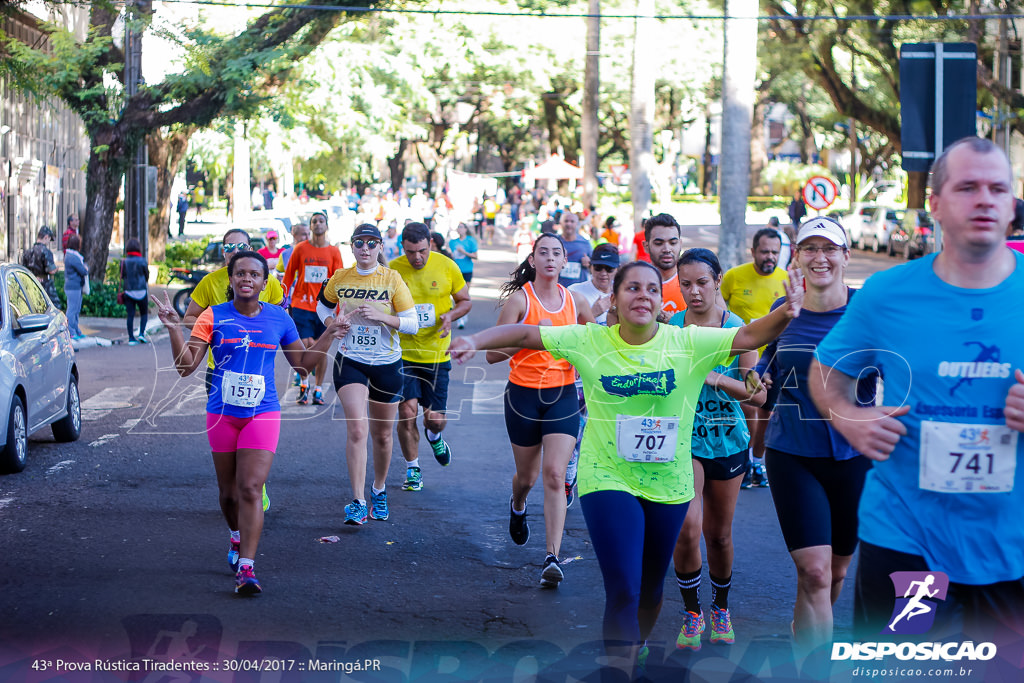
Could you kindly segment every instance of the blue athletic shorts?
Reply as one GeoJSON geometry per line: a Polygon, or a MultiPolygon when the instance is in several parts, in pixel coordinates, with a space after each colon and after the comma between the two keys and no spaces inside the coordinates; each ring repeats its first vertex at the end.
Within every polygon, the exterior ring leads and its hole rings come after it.
{"type": "Polygon", "coordinates": [[[404,385],[401,398],[402,401],[417,400],[422,407],[437,412],[444,413],[447,407],[447,403],[451,362],[447,361],[439,364],[427,364],[403,360],[404,385]]]}

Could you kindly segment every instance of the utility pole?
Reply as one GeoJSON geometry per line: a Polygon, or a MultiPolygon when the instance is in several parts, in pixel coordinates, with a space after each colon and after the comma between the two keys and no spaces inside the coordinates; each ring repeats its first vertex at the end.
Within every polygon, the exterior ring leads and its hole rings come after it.
{"type": "MultiPolygon", "coordinates": [[[[148,212],[146,208],[146,169],[148,165],[148,148],[141,140],[137,145],[133,160],[125,179],[125,220],[124,241],[133,238],[138,239],[142,247],[141,253],[148,258],[148,212]]],[[[131,0],[126,5],[124,51],[125,58],[124,79],[126,103],[138,92],[139,86],[144,84],[141,65],[143,28],[143,17],[151,14],[152,8],[150,0],[131,0]]]]}
{"type": "Polygon", "coordinates": [[[598,132],[600,35],[600,0],[588,0],[588,12],[586,38],[586,49],[585,72],[581,142],[583,157],[583,201],[585,210],[597,204],[598,132]]]}
{"type": "Polygon", "coordinates": [[[634,230],[639,231],[651,202],[652,191],[650,178],[655,166],[653,151],[653,139],[655,84],[653,61],[653,17],[655,13],[654,0],[636,0],[633,52],[630,128],[631,133],[630,148],[631,194],[633,209],[634,230]]]}

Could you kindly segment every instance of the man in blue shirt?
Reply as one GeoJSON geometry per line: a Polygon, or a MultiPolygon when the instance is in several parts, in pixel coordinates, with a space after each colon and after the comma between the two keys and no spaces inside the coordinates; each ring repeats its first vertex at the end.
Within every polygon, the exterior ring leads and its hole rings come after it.
{"type": "Polygon", "coordinates": [[[1024,430],[1024,318],[1016,314],[1024,297],[1024,256],[1005,248],[1005,230],[1013,216],[1012,171],[1004,152],[989,141],[971,137],[955,142],[934,163],[930,209],[942,229],[943,251],[872,276],[819,347],[809,372],[810,388],[817,407],[856,450],[876,462],[865,483],[859,509],[860,555],[855,592],[855,626],[867,641],[912,631],[893,630],[907,587],[905,577],[892,572],[911,572],[915,581],[948,577],[948,593],[931,603],[936,621],[926,637],[930,641],[962,631],[977,642],[1024,631],[1024,467],[1019,466],[1024,450],[1019,432],[1024,430]],[[851,400],[855,378],[866,368],[878,368],[883,376],[886,406],[856,406],[851,400]]]}
{"type": "Polygon", "coordinates": [[[565,248],[567,261],[559,277],[559,284],[566,287],[578,283],[587,281],[589,277],[590,258],[593,248],[589,240],[579,236],[578,231],[579,220],[576,214],[568,209],[562,212],[559,221],[565,248]]]}

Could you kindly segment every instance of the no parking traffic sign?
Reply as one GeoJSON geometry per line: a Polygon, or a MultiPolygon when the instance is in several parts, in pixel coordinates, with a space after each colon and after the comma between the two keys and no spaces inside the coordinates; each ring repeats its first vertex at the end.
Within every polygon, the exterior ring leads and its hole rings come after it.
{"type": "Polygon", "coordinates": [[[808,180],[803,189],[802,193],[805,204],[810,208],[820,211],[829,207],[836,199],[838,192],[838,188],[835,182],[830,178],[823,176],[813,176],[808,180]]]}

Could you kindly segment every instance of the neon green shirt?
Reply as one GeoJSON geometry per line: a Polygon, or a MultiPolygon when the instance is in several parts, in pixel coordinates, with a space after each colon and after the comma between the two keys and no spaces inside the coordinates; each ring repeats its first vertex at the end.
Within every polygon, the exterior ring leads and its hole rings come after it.
{"type": "Polygon", "coordinates": [[[623,491],[657,503],[681,504],[694,498],[694,490],[690,443],[696,402],[708,373],[716,366],[727,362],[736,329],[660,326],[653,339],[642,345],[631,346],[620,338],[618,324],[612,327],[592,324],[539,328],[544,347],[555,357],[567,359],[578,371],[582,380],[589,416],[583,435],[578,474],[579,495],[606,490],[623,491]],[[671,461],[641,461],[637,458],[667,459],[671,461]]]}

